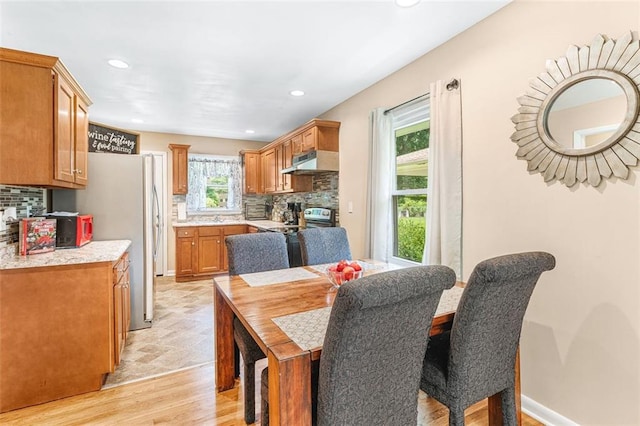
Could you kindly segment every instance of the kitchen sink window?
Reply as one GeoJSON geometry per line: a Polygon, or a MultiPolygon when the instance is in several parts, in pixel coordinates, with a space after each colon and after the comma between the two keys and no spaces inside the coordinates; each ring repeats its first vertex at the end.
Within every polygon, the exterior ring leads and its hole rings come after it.
{"type": "Polygon", "coordinates": [[[236,213],[241,211],[241,183],[242,183],[240,158],[227,156],[215,156],[199,154],[189,154],[188,169],[189,192],[186,198],[187,210],[194,212],[236,213]]]}

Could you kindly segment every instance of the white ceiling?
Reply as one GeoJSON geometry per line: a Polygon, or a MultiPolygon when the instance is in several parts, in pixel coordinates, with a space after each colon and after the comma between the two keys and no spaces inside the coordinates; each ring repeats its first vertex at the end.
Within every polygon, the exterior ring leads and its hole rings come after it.
{"type": "Polygon", "coordinates": [[[126,129],[263,141],[270,141],[319,115],[416,59],[506,5],[511,0],[425,1],[410,8],[398,8],[391,0],[293,1],[83,1],[2,1],[0,5],[0,46],[59,57],[91,97],[90,120],[126,129]],[[111,68],[106,61],[112,58],[122,59],[131,65],[125,70],[111,68]],[[288,93],[295,88],[305,91],[306,96],[295,98],[288,93]],[[246,129],[255,129],[255,134],[244,133],[246,129]],[[132,119],[144,120],[142,124],[133,123],[132,119]]]}

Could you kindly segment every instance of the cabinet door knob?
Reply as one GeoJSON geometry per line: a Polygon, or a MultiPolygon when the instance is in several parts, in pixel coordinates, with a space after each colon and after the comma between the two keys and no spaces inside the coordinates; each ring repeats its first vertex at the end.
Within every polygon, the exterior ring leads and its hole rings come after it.
{"type": "Polygon", "coordinates": [[[195,244],[195,242],[192,242],[192,246],[196,245],[195,244]]]}

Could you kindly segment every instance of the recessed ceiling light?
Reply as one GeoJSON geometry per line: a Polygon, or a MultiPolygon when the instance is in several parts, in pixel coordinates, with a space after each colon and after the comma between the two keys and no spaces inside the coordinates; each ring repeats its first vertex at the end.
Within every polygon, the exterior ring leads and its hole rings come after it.
{"type": "Polygon", "coordinates": [[[144,121],[142,119],[134,118],[130,120],[132,121],[130,122],[137,123],[144,123],[144,121]]]}
{"type": "Polygon", "coordinates": [[[248,129],[244,131],[246,132],[244,133],[250,134],[254,134],[255,132],[254,130],[248,129]]]}
{"type": "Polygon", "coordinates": [[[121,60],[117,59],[111,59],[108,61],[109,65],[110,65],[116,68],[123,69],[128,68],[129,66],[127,63],[121,60]]]}
{"type": "Polygon", "coordinates": [[[411,7],[419,3],[421,1],[419,0],[395,0],[395,2],[397,6],[406,8],[411,7]]]}
{"type": "Polygon", "coordinates": [[[300,97],[298,96],[302,96],[306,93],[304,91],[300,90],[293,90],[289,93],[293,96],[300,97]]]}

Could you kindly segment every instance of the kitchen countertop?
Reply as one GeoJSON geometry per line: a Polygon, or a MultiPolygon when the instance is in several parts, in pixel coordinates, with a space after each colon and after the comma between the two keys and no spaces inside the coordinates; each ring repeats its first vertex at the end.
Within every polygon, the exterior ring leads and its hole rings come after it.
{"type": "Polygon", "coordinates": [[[4,260],[0,264],[0,270],[18,269],[40,267],[47,267],[76,264],[103,262],[113,262],[119,259],[131,244],[131,240],[113,240],[109,241],[93,241],[86,245],[80,248],[68,249],[57,249],[53,252],[43,253],[25,256],[17,256],[4,260]]]}
{"type": "Polygon", "coordinates": [[[237,225],[241,225],[245,224],[251,226],[263,229],[267,229],[287,227],[299,227],[299,225],[285,225],[284,223],[270,220],[230,220],[228,221],[197,221],[177,222],[173,222],[172,226],[176,228],[183,227],[206,226],[216,226],[237,225]]]}

